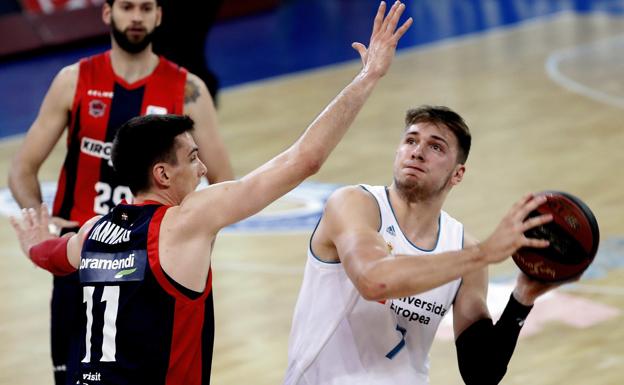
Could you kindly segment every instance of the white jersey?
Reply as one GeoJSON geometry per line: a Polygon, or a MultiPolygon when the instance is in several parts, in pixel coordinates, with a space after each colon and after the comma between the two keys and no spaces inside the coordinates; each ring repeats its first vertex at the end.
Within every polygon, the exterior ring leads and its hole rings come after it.
{"type": "MultiPolygon", "coordinates": [[[[289,342],[288,365],[284,385],[327,385],[406,384],[417,385],[428,384],[429,352],[436,331],[444,315],[449,312],[460,285],[459,279],[415,296],[378,302],[364,300],[346,274],[341,263],[329,263],[320,261],[309,248],[302,286],[295,309],[289,342]]],[[[380,208],[381,222],[380,233],[388,244],[392,255],[405,254],[413,255],[457,250],[463,248],[463,225],[442,210],[439,219],[439,231],[436,246],[431,250],[423,250],[412,244],[402,232],[395,217],[385,187],[361,185],[374,196],[380,208]]]]}

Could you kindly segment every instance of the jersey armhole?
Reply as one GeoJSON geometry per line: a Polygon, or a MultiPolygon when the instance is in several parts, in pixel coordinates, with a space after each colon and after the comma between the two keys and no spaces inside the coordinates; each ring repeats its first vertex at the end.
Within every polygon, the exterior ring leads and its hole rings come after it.
{"type": "Polygon", "coordinates": [[[380,204],[373,192],[368,189],[365,185],[361,184],[360,183],[359,187],[365,191],[370,194],[377,206],[379,215],[379,227],[377,231],[380,232],[383,226],[383,222],[382,217],[380,204]]]}
{"type": "Polygon", "coordinates": [[[148,257],[151,271],[161,288],[177,300],[189,302],[202,301],[211,293],[212,287],[212,272],[209,268],[206,286],[203,292],[196,298],[187,295],[186,291],[191,289],[186,288],[165,273],[160,262],[159,249],[160,227],[164,216],[169,206],[160,206],[155,212],[149,224],[147,245],[148,257]],[[181,290],[182,287],[186,290],[181,290]]]}

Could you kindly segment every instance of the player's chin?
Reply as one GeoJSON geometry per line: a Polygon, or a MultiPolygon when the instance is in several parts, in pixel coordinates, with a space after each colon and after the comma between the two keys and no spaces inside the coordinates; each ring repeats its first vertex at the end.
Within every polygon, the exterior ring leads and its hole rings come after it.
{"type": "Polygon", "coordinates": [[[145,35],[138,35],[134,34],[136,35],[128,35],[127,38],[130,43],[136,45],[142,44],[145,38],[145,35]]]}
{"type": "Polygon", "coordinates": [[[410,186],[422,185],[423,181],[423,174],[419,172],[409,172],[409,171],[403,173],[402,180],[403,184],[410,186]]]}

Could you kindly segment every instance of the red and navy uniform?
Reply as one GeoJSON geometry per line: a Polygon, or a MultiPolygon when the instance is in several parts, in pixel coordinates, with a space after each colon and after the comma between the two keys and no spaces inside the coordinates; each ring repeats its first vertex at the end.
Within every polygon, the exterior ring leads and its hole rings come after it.
{"type": "Polygon", "coordinates": [[[159,258],[159,232],[162,219],[168,207],[151,201],[143,205],[120,204],[95,224],[86,239],[82,251],[79,272],[83,296],[85,319],[78,377],[80,384],[135,385],[192,385],[209,384],[214,338],[214,313],[211,288],[212,275],[209,271],[206,287],[202,293],[190,292],[174,281],[162,269],[159,258]]]}
{"type": "MultiPolygon", "coordinates": [[[[129,188],[118,184],[110,162],[110,153],[116,129],[128,120],[139,115],[172,113],[182,115],[184,106],[184,91],[187,74],[186,70],[161,57],[156,68],[149,76],[131,84],[114,74],[109,52],[80,60],[79,74],[68,126],[67,153],[60,175],[53,207],[53,215],[67,219],[78,221],[81,225],[96,214],[105,214],[118,203],[131,197],[129,188]]],[[[74,380],[65,374],[75,372],[77,363],[78,336],[76,332],[80,324],[79,308],[82,301],[76,273],[66,277],[55,277],[51,307],[51,320],[52,355],[56,385],[75,384],[74,380]]]]}
{"type": "Polygon", "coordinates": [[[117,128],[133,117],[149,114],[182,114],[184,106],[184,91],[187,73],[184,69],[162,58],[153,73],[147,77],[131,84],[114,74],[110,58],[110,51],[80,61],[79,75],[67,137],[67,153],[61,173],[53,210],[55,216],[78,221],[81,225],[96,214],[104,215],[114,206],[130,195],[129,189],[117,183],[110,161],[110,151],[117,128]]]}

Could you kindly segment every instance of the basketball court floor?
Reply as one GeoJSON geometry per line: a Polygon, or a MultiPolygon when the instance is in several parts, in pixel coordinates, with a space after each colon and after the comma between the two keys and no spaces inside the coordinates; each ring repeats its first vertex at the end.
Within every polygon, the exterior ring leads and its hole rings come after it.
{"type": "MultiPolygon", "coordinates": [[[[318,175],[256,217],[226,229],[217,240],[213,261],[216,323],[212,384],[280,384],[286,367],[288,335],[292,313],[302,277],[308,239],[326,198],[337,186],[361,183],[390,185],[393,156],[401,134],[405,109],[424,103],[448,105],[463,115],[473,131],[473,145],[464,181],[451,194],[444,209],[463,222],[470,233],[485,239],[511,204],[527,191],[562,190],[581,197],[593,210],[601,227],[601,245],[595,261],[579,283],[563,286],[537,303],[529,318],[502,384],[563,385],[621,385],[624,381],[624,171],[624,1],[408,1],[406,11],[416,19],[392,67],[358,117],[350,131],[318,175]]],[[[219,123],[237,175],[243,175],[290,144],[329,101],[358,72],[359,62],[349,43],[356,39],[366,42],[377,1],[299,0],[284,3],[277,11],[216,26],[209,40],[208,55],[224,86],[219,99],[219,123]]],[[[14,211],[6,185],[9,163],[55,72],[78,58],[106,48],[92,47],[0,65],[0,180],[0,348],[0,384],[53,384],[49,356],[49,304],[51,276],[31,265],[21,253],[5,216],[14,211]]],[[[431,356],[431,384],[460,384],[449,318],[438,333],[431,356]]],[[[497,317],[513,286],[517,268],[509,261],[491,267],[490,308],[497,317]]],[[[51,199],[65,150],[59,145],[40,173],[47,199],[51,199]]]]}

